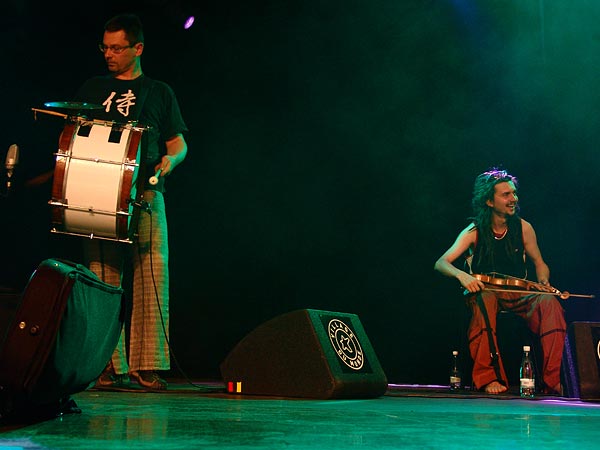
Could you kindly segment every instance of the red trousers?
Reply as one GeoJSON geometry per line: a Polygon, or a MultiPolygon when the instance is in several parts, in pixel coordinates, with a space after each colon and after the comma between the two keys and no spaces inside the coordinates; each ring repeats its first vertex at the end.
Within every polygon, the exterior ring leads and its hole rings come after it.
{"type": "Polygon", "coordinates": [[[498,352],[498,346],[496,334],[496,317],[499,310],[509,311],[525,319],[531,331],[540,337],[543,355],[542,377],[545,387],[551,390],[560,384],[560,368],[566,333],[566,325],[563,308],[555,296],[548,294],[529,294],[524,296],[519,293],[506,293],[482,291],[470,299],[473,314],[468,332],[470,352],[474,362],[472,378],[477,390],[496,380],[508,387],[508,382],[502,361],[502,357],[498,354],[496,367],[494,367],[488,329],[481,307],[485,307],[489,321],[494,347],[498,352]]]}

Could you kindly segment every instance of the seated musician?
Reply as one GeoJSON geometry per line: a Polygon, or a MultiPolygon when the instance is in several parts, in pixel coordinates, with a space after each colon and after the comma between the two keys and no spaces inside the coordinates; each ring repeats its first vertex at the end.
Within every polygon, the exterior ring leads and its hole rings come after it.
{"type": "Polygon", "coordinates": [[[543,354],[542,386],[545,393],[561,394],[560,367],[566,332],[563,307],[555,296],[545,292],[542,288],[549,285],[549,268],[542,257],[532,225],[518,216],[517,179],[505,171],[494,168],[477,176],[474,185],[472,204],[474,215],[470,224],[462,230],[453,244],[436,262],[434,268],[444,275],[457,278],[469,296],[468,302],[472,309],[472,317],[468,332],[470,353],[474,361],[472,378],[475,387],[491,394],[497,394],[507,391],[508,384],[496,338],[496,315],[499,310],[507,310],[525,319],[530,329],[540,337],[543,354]],[[526,256],[533,262],[539,288],[536,293],[505,291],[490,288],[473,274],[501,274],[522,279],[526,277],[526,256]],[[467,257],[470,263],[470,273],[459,269],[453,263],[462,257],[467,257]]]}

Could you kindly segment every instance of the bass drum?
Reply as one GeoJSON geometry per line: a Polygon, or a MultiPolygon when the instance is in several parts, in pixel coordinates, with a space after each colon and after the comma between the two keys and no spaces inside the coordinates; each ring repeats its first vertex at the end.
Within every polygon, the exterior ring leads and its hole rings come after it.
{"type": "Polygon", "coordinates": [[[132,125],[81,118],[74,118],[66,123],[60,138],[59,149],[56,155],[56,162],[52,192],[52,198],[49,202],[52,208],[52,232],[131,243],[133,239],[137,213],[138,209],[133,207],[133,201],[136,197],[136,181],[138,175],[141,137],[145,128],[132,125]]]}

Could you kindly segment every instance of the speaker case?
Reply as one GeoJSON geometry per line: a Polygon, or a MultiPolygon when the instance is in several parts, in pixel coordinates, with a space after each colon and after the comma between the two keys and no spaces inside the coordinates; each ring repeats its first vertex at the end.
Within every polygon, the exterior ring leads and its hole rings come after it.
{"type": "Polygon", "coordinates": [[[307,309],[290,312],[267,321],[245,337],[229,354],[219,368],[230,393],[323,399],[344,398],[374,398],[383,395],[387,389],[387,379],[358,317],[354,314],[307,309]]]}
{"type": "Polygon", "coordinates": [[[570,398],[576,398],[584,400],[600,400],[600,323],[590,322],[573,322],[568,329],[563,355],[561,371],[564,394],[570,398]]]}

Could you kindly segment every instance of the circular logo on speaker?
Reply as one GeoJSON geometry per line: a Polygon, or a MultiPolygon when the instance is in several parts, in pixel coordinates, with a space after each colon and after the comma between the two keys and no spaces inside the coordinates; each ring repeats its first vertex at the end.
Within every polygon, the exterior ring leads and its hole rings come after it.
{"type": "Polygon", "coordinates": [[[597,350],[596,348],[597,354],[598,359],[600,359],[600,339],[597,344],[597,350]]]}
{"type": "Polygon", "coordinates": [[[338,319],[331,319],[328,324],[328,334],[332,345],[337,355],[344,364],[354,370],[360,370],[364,364],[364,354],[362,348],[358,339],[350,328],[342,321],[338,319]]]}

